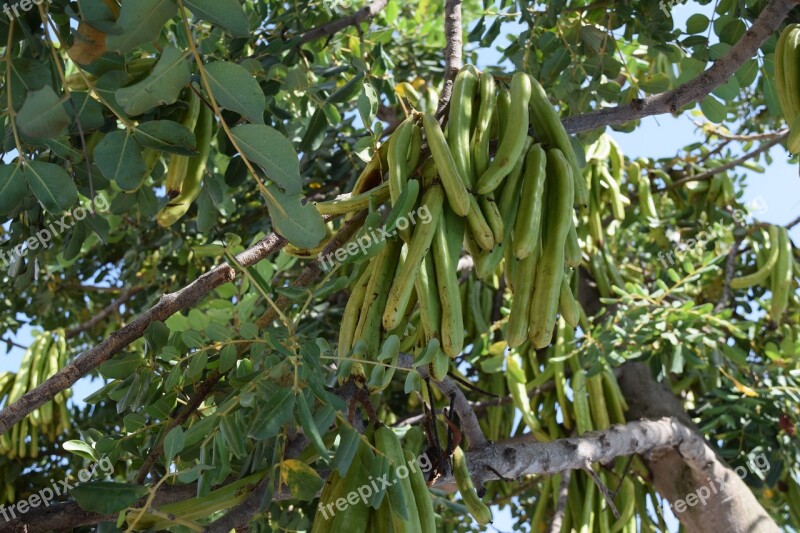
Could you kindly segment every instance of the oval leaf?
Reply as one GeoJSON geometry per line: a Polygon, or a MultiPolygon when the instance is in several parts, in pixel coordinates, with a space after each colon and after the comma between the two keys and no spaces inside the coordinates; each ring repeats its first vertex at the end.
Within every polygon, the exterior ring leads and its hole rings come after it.
{"type": "Polygon", "coordinates": [[[106,43],[108,49],[124,54],[132,50],[141,44],[156,40],[159,36],[162,28],[167,21],[177,14],[178,8],[176,0],[138,0],[134,2],[123,2],[116,27],[118,31],[108,35],[106,43]]]}
{"type": "Polygon", "coordinates": [[[94,161],[105,178],[116,182],[119,187],[126,191],[132,191],[138,189],[147,171],[146,164],[142,155],[141,147],[134,137],[126,131],[117,130],[107,134],[103,140],[96,147],[94,153],[94,161]]]}
{"type": "Polygon", "coordinates": [[[27,185],[21,168],[16,165],[6,165],[0,165],[0,214],[5,214],[16,208],[23,198],[27,190],[27,185]]]}
{"type": "Polygon", "coordinates": [[[98,461],[99,459],[96,451],[88,444],[82,441],[76,440],[66,441],[62,446],[65,450],[92,461],[98,461]]]}
{"type": "Polygon", "coordinates": [[[55,138],[62,134],[70,123],[70,116],[66,111],[62,101],[51,86],[47,85],[39,90],[29,92],[22,107],[16,116],[18,128],[26,136],[37,138],[55,138]]]}
{"type": "Polygon", "coordinates": [[[55,214],[60,214],[72,207],[77,200],[78,194],[77,189],[72,179],[62,167],[54,164],[37,161],[32,161],[25,166],[23,172],[32,191],[48,212],[55,214]]]}
{"type": "Polygon", "coordinates": [[[199,18],[220,26],[236,37],[245,37],[249,36],[249,27],[247,19],[243,12],[240,4],[235,0],[185,0],[185,5],[199,18]]]}
{"type": "Polygon", "coordinates": [[[273,185],[267,188],[273,197],[267,199],[270,214],[275,231],[285,238],[294,245],[301,248],[311,248],[317,245],[325,236],[327,232],[323,219],[313,204],[309,202],[303,205],[301,195],[288,195],[283,193],[273,185]]]}
{"type": "Polygon", "coordinates": [[[266,174],[267,178],[275,182],[288,194],[299,194],[301,190],[301,179],[297,154],[291,142],[282,134],[270,126],[249,124],[251,125],[240,125],[232,130],[232,134],[244,156],[261,167],[266,174]]]}
{"type": "Polygon", "coordinates": [[[117,513],[132,505],[139,499],[146,495],[148,491],[147,487],[136,485],[100,481],[89,483],[83,483],[71,489],[70,494],[76,501],[80,507],[86,511],[104,514],[112,514],[117,513]]]}
{"type": "Polygon", "coordinates": [[[184,448],[185,437],[184,432],[181,426],[175,426],[166,436],[164,440],[164,450],[166,462],[170,463],[175,456],[184,448]]]}
{"type": "Polygon", "coordinates": [[[139,124],[134,134],[136,140],[141,146],[175,154],[190,156],[196,154],[197,143],[195,133],[184,126],[176,122],[168,120],[155,120],[139,124]]]}
{"type": "Polygon", "coordinates": [[[207,65],[206,70],[214,97],[223,108],[238,113],[254,123],[263,124],[263,116],[266,105],[264,93],[258,83],[247,69],[235,63],[219,61],[207,65]]]}
{"type": "Polygon", "coordinates": [[[191,81],[191,71],[183,53],[174,47],[168,46],[164,50],[159,60],[151,73],[143,80],[130,86],[119,89],[116,93],[116,101],[130,116],[139,115],[159,106],[171,104],[177,101],[180,91],[191,81]]]}

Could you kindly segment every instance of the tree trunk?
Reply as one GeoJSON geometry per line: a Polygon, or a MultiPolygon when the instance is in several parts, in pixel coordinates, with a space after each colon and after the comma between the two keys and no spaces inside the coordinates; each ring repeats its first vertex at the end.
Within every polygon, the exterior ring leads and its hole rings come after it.
{"type": "MultiPolygon", "coordinates": [[[[707,461],[702,468],[683,458],[677,449],[661,449],[644,458],[651,471],[654,485],[658,491],[670,504],[673,512],[688,532],[745,533],[760,532],[780,532],[779,528],[761,505],[741,477],[718,456],[707,461]]],[[[623,368],[620,386],[630,406],[628,414],[629,420],[648,419],[659,419],[666,416],[676,418],[696,431],[695,427],[680,402],[664,383],[658,383],[652,378],[649,368],[644,363],[627,363],[623,368]]]]}

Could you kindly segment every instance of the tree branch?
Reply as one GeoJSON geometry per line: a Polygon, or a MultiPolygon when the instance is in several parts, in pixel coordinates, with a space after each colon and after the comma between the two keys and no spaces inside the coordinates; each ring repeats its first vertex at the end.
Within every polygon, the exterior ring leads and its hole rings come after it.
{"type": "Polygon", "coordinates": [[[762,144],[756,149],[734,160],[695,176],[690,176],[676,181],[671,184],[657,190],[656,192],[662,192],[674,189],[688,182],[693,182],[710,180],[713,176],[738,166],[745,162],[758,156],[762,153],[767,151],[777,144],[783,141],[788,135],[788,130],[785,130],[778,136],[762,144]]]}
{"type": "Polygon", "coordinates": [[[679,112],[683,107],[701,100],[717,87],[728,81],[745,61],[756,56],[759,48],[779,27],[791,9],[797,4],[799,0],[771,0],[739,41],[731,47],[727,54],[694,79],[670,91],[637,100],[628,105],[602,109],[592,112],[567,118],[564,122],[567,131],[571,133],[586,131],[605,126],[620,124],[652,115],[679,112]]]}
{"type": "MultiPolygon", "coordinates": [[[[175,427],[184,423],[195,411],[202,403],[222,377],[218,371],[214,370],[207,376],[199,386],[190,400],[181,410],[179,414],[168,423],[166,430],[162,432],[164,437],[175,427]]],[[[135,483],[140,484],[144,482],[150,470],[163,451],[163,436],[152,449],[145,459],[135,478],[135,483]]]]}
{"type": "Polygon", "coordinates": [[[720,299],[715,306],[714,311],[719,312],[726,308],[731,298],[731,290],[730,283],[735,272],[736,259],[744,236],[736,236],[726,259],[726,265],[724,274],[723,289],[720,299]]]}
{"type": "MultiPolygon", "coordinates": [[[[652,477],[652,483],[661,496],[671,502],[682,500],[689,495],[712,489],[714,494],[701,506],[687,506],[677,516],[687,531],[720,531],[742,533],[753,531],[764,533],[779,532],[778,527],[741,478],[706,446],[704,457],[698,458],[699,446],[688,450],[683,448],[665,448],[644,457],[652,477]]],[[[670,417],[691,429],[698,441],[702,440],[682,404],[665,383],[654,381],[647,363],[628,363],[623,364],[624,372],[619,384],[630,408],[626,415],[629,419],[670,417]]]]}
{"type": "Polygon", "coordinates": [[[605,464],[618,457],[639,454],[647,456],[662,449],[672,449],[677,451],[696,472],[705,472],[709,464],[718,462],[716,456],[701,436],[675,418],[663,418],[659,420],[642,420],[614,426],[602,431],[588,432],[580,436],[545,442],[535,442],[529,434],[471,451],[468,455],[470,471],[477,487],[502,477],[514,479],[530,475],[549,475],[569,470],[583,469],[587,463],[599,462],[605,464]]]}
{"type": "MultiPolygon", "coordinates": [[[[6,407],[0,414],[0,434],[4,433],[28,414],[54,397],[57,393],[70,387],[82,377],[144,335],[145,330],[152,322],[165,320],[172,315],[195,304],[216,288],[232,281],[235,277],[235,270],[226,263],[216,267],[177,292],[163,295],[157,304],[125,326],[110,335],[107,339],[81,355],[42,384],[25,394],[16,402],[6,407]]],[[[274,232],[237,256],[239,263],[246,266],[254,265],[269,255],[281,249],[288,242],[274,232]]]]}
{"type": "MultiPolygon", "coordinates": [[[[483,447],[489,444],[481,428],[477,417],[465,395],[456,382],[447,376],[441,381],[437,381],[431,377],[425,365],[415,368],[423,379],[430,377],[439,389],[446,397],[455,396],[454,409],[458,415],[462,425],[461,430],[466,437],[471,450],[483,447]]],[[[414,360],[412,356],[407,354],[402,354],[397,365],[401,367],[410,369],[413,368],[414,360]]]]}
{"type": "MultiPolygon", "coordinates": [[[[515,479],[532,475],[550,475],[585,468],[587,463],[609,463],[617,457],[639,454],[647,458],[668,451],[677,453],[698,476],[720,475],[716,469],[723,466],[701,436],[675,418],[663,418],[659,420],[643,420],[614,426],[602,431],[586,433],[582,436],[545,442],[534,441],[527,435],[469,450],[467,456],[470,473],[478,487],[489,481],[502,479],[515,479]]],[[[116,519],[116,515],[105,516],[83,511],[73,502],[53,506],[40,512],[22,515],[5,527],[2,531],[25,531],[32,533],[95,524],[101,521],[116,519]]],[[[187,499],[194,495],[195,485],[165,486],[160,489],[153,507],[187,499]]],[[[251,494],[248,517],[253,515],[254,503],[263,495],[266,488],[259,485],[251,494]]],[[[726,490],[733,483],[729,480],[714,496],[722,500],[728,496],[726,490]]],[[[434,486],[453,485],[452,476],[442,476],[434,486]]],[[[283,491],[273,496],[276,501],[292,497],[283,491]]],[[[245,515],[236,513],[236,522],[245,515]]],[[[756,528],[751,531],[774,531],[756,528]]]]}
{"type": "Polygon", "coordinates": [[[553,519],[549,531],[551,533],[560,533],[567,506],[569,486],[571,475],[571,471],[566,471],[562,473],[561,481],[559,488],[557,504],[553,519]]]}
{"type": "Polygon", "coordinates": [[[445,6],[445,36],[446,42],[445,53],[445,74],[442,92],[436,114],[437,118],[442,119],[448,109],[452,93],[455,78],[462,67],[462,50],[463,46],[462,37],[462,29],[461,0],[447,0],[445,6]]]}
{"type": "Polygon", "coordinates": [[[115,300],[90,319],[83,323],[67,330],[65,334],[68,339],[72,338],[83,332],[91,329],[104,320],[113,313],[121,306],[126,303],[136,294],[144,290],[140,287],[136,287],[125,291],[115,300]]]}
{"type": "Polygon", "coordinates": [[[375,16],[383,10],[388,3],[388,0],[373,0],[370,4],[360,9],[351,15],[340,18],[304,32],[299,38],[299,44],[301,45],[323,37],[328,37],[347,27],[358,25],[375,16]]]}

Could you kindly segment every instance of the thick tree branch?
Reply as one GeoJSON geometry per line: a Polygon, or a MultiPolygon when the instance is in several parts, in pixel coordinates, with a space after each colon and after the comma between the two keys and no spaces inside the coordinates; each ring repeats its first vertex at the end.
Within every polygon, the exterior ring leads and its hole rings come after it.
{"type": "Polygon", "coordinates": [[[445,37],[446,41],[445,56],[445,73],[444,82],[436,115],[441,120],[444,116],[450,102],[455,78],[462,66],[462,50],[463,46],[462,37],[462,29],[461,0],[447,0],[445,6],[445,37]]]}
{"type": "Polygon", "coordinates": [[[389,0],[373,0],[370,4],[360,9],[351,15],[332,21],[307,31],[300,36],[299,44],[304,44],[323,37],[328,37],[347,27],[358,25],[377,15],[387,6],[389,0]]]}
{"type": "Polygon", "coordinates": [[[756,149],[734,160],[695,176],[690,176],[676,181],[671,184],[657,190],[656,192],[662,192],[674,189],[690,182],[704,181],[709,180],[718,174],[733,168],[737,167],[747,161],[754,158],[767,151],[777,144],[783,141],[788,135],[788,130],[785,130],[778,136],[762,144],[756,149]]]}
{"type": "Polygon", "coordinates": [[[727,54],[707,70],[692,80],[670,91],[635,101],[628,105],[602,109],[589,113],[567,118],[564,122],[567,132],[576,133],[606,126],[620,124],[648,116],[669,113],[677,113],[686,106],[701,100],[717,87],[728,81],[745,61],[756,56],[759,48],[779,27],[791,9],[797,4],[799,0],[771,0],[739,41],[731,47],[727,54]]]}
{"type": "MultiPolygon", "coordinates": [[[[699,448],[695,446],[690,450],[665,448],[644,457],[653,477],[653,484],[662,497],[673,503],[699,491],[713,491],[713,496],[708,499],[703,506],[689,506],[676,514],[688,532],[718,531],[745,533],[755,531],[768,533],[780,531],[777,526],[742,479],[707,446],[703,457],[698,457],[699,448]]],[[[626,414],[629,418],[657,418],[669,416],[690,428],[697,440],[702,441],[679,400],[665,383],[657,383],[651,376],[649,367],[644,363],[626,363],[623,367],[624,371],[619,383],[630,409],[626,414]]]]}
{"type": "MultiPolygon", "coordinates": [[[[514,479],[532,475],[549,475],[585,468],[587,463],[609,463],[617,457],[639,454],[648,459],[669,452],[677,454],[697,476],[720,475],[718,469],[724,467],[700,435],[675,418],[663,418],[659,420],[644,420],[613,426],[606,430],[586,433],[580,437],[561,439],[549,442],[536,442],[527,435],[498,443],[491,443],[479,448],[471,448],[467,455],[470,472],[477,486],[499,478],[514,479]]],[[[116,515],[104,516],[82,511],[72,502],[51,507],[47,512],[23,515],[0,531],[26,531],[33,533],[97,523],[103,520],[113,520],[116,515]]],[[[165,487],[160,490],[156,505],[182,500],[193,494],[194,487],[189,485],[182,487],[165,487]],[[173,497],[173,491],[180,492],[183,498],[173,497]]],[[[252,504],[247,506],[251,516],[255,503],[264,493],[265,487],[258,487],[252,494],[252,504]]],[[[725,499],[729,494],[725,491],[734,484],[728,479],[729,484],[722,486],[714,498],[725,499]]],[[[758,525],[751,523],[749,531],[774,531],[768,527],[761,529],[766,523],[760,521],[758,525]]],[[[449,475],[438,479],[436,486],[449,486],[454,482],[449,475]]],[[[274,499],[286,499],[288,495],[281,493],[275,495],[274,499]]],[[[245,516],[237,513],[235,522],[245,516]]]]}
{"type": "MultiPolygon", "coordinates": [[[[63,531],[68,531],[78,527],[95,525],[103,521],[116,521],[117,514],[105,515],[83,510],[74,501],[43,506],[25,514],[19,514],[8,522],[0,521],[0,533],[43,533],[57,529],[63,531]]],[[[160,487],[153,501],[153,506],[156,507],[189,499],[195,496],[197,490],[196,483],[187,485],[164,485],[160,487]]],[[[135,505],[144,505],[146,497],[138,501],[135,505]]]]}
{"type": "Polygon", "coordinates": [[[531,475],[548,475],[570,470],[583,469],[587,463],[609,463],[618,457],[639,454],[646,457],[663,449],[676,450],[696,472],[705,472],[710,464],[718,463],[716,456],[700,435],[675,418],[663,418],[659,420],[644,420],[613,426],[606,430],[586,433],[579,437],[561,439],[549,442],[537,442],[527,435],[471,451],[468,455],[470,471],[477,486],[503,477],[513,479],[531,475]]]}

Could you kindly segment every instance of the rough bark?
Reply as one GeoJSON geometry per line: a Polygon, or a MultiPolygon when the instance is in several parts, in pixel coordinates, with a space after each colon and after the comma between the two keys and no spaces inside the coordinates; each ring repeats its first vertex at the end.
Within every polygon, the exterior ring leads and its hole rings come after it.
{"type": "MultiPolygon", "coordinates": [[[[644,457],[651,471],[654,485],[658,492],[672,504],[700,494],[710,493],[703,505],[700,501],[680,512],[673,507],[673,512],[688,532],[715,532],[724,533],[779,532],[779,528],[758,501],[746,484],[710,447],[705,446],[710,453],[701,461],[691,461],[681,449],[665,448],[644,457]]],[[[629,419],[655,419],[667,416],[679,420],[696,435],[701,438],[682,405],[665,384],[655,382],[648,367],[642,363],[627,363],[620,381],[620,386],[630,407],[629,419]]]]}

